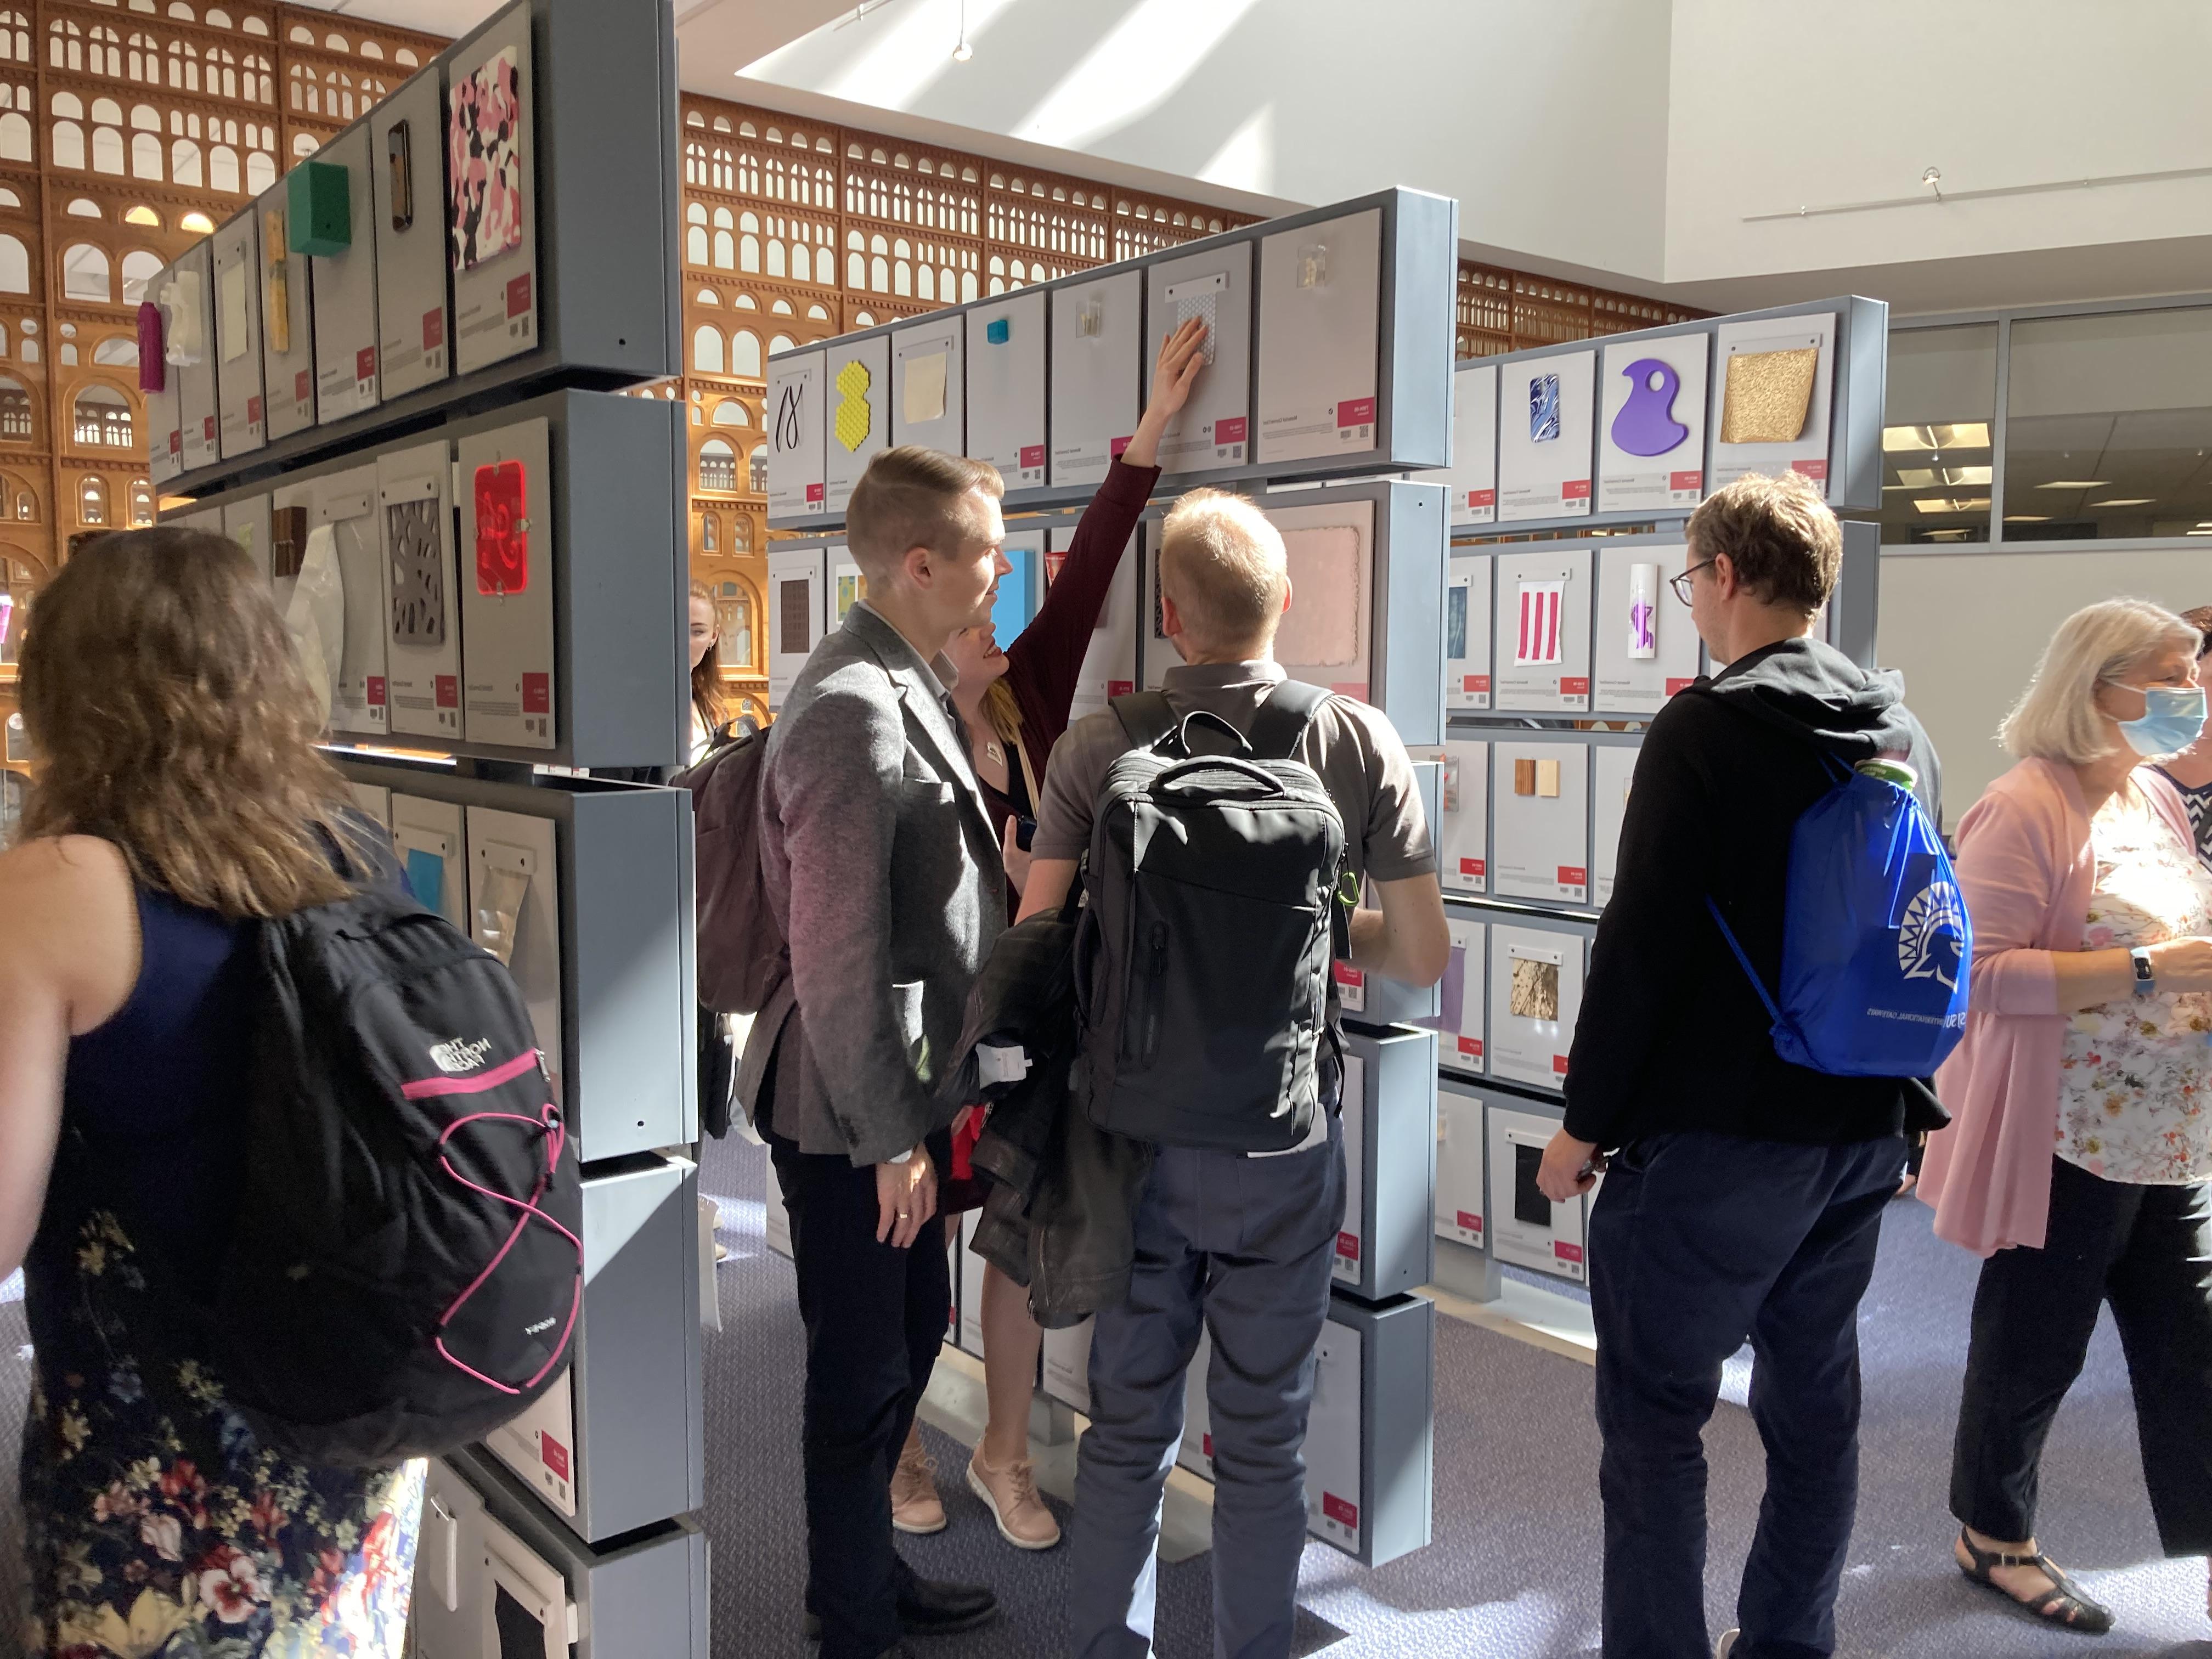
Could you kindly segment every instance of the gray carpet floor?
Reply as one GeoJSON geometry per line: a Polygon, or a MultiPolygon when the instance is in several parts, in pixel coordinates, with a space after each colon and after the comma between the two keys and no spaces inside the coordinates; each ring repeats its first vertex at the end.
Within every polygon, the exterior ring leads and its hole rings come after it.
{"type": "MultiPolygon", "coordinates": [[[[2044,1629],[1961,1581],[1948,1562],[1947,1464],[1975,1263],[1932,1238],[1923,1206],[1899,1203],[1887,1213],[1878,1275],[1863,1315],[1867,1413],[1859,1523],[1840,1606],[1841,1654],[1853,1659],[2035,1659],[2063,1654],[2212,1659],[2202,1564],[2160,1559],[2144,1495],[2124,1364],[2107,1322],[2058,1420],[2045,1465],[2043,1536],[2092,1589],[2118,1609],[2121,1628],[2100,1642],[2044,1629]]],[[[1319,1543],[1309,1546],[1301,1572],[1299,1653],[1358,1659],[1451,1654],[1472,1659],[1560,1659],[1598,1651],[1596,1453],[1589,1367],[1448,1319],[1439,1320],[1435,1541],[1425,1550],[1370,1572],[1319,1543]]],[[[703,1188],[720,1200],[729,1259],[718,1272],[724,1328],[708,1345],[708,1526],[714,1542],[715,1659],[799,1659],[797,1613],[804,1572],[798,1460],[798,1390],[802,1348],[789,1264],[767,1252],[761,1234],[764,1153],[736,1139],[708,1150],[703,1188]]],[[[1024,1659],[1064,1651],[1068,1550],[1025,1555],[1001,1543],[981,1506],[954,1478],[965,1450],[929,1431],[952,1524],[944,1534],[904,1545],[926,1575],[988,1582],[1000,1593],[1006,1616],[982,1632],[923,1644],[926,1659],[1024,1659]]],[[[1708,1435],[1713,1519],[1708,1601],[1716,1632],[1725,1626],[1762,1480],[1762,1453],[1747,1413],[1723,1403],[1708,1435]]],[[[1162,1659],[1201,1659],[1211,1651],[1207,1557],[1163,1570],[1158,1650],[1162,1659]]],[[[21,1309],[13,1285],[0,1289],[0,1448],[15,1445],[29,1376],[21,1309]]],[[[11,1454],[0,1462],[0,1650],[12,1652],[20,1535],[11,1454]]]]}

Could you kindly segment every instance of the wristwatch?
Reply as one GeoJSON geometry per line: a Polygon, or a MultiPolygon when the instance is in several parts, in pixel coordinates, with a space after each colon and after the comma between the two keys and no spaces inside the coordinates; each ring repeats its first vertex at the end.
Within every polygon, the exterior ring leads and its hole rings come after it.
{"type": "Polygon", "coordinates": [[[2157,986],[2148,950],[2144,947],[2133,947],[2130,951],[2134,972],[2133,990],[2136,997],[2146,997],[2156,994],[2157,986]]]}

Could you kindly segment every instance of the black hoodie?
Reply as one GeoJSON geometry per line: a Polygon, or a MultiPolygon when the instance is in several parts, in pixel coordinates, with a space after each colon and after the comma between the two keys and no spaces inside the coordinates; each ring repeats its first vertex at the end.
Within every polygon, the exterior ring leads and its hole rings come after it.
{"type": "Polygon", "coordinates": [[[1778,983],[1788,854],[1796,819],[1834,784],[1822,750],[1850,764],[1883,754],[1904,759],[1917,771],[1921,803],[1940,823],[1940,770],[1928,736],[1901,701],[1901,676],[1863,670],[1824,642],[1796,638],[1750,653],[1674,697],[1653,720],[1637,763],[1621,832],[1614,893],[1599,925],[1565,1086],[1568,1131],[1609,1150],[1649,1134],[1695,1129],[1796,1143],[1844,1144],[1899,1133],[1906,1088],[1892,1079],[1833,1077],[1784,1063],[1774,1051],[1770,1018],[1705,905],[1714,898],[1769,988],[1778,983]]]}

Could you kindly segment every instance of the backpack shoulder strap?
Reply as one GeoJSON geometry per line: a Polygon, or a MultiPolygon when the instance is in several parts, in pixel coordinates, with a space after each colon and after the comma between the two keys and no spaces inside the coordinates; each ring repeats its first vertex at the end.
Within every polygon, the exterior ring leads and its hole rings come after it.
{"type": "Polygon", "coordinates": [[[1293,757],[1314,717],[1334,694],[1323,688],[1299,681],[1286,680],[1276,686],[1255,713],[1247,736],[1255,754],[1261,759],[1288,759],[1293,757]]]}
{"type": "Polygon", "coordinates": [[[1133,748],[1150,748],[1176,730],[1179,724],[1164,691],[1155,690],[1130,694],[1114,699],[1110,705],[1133,748]]]}

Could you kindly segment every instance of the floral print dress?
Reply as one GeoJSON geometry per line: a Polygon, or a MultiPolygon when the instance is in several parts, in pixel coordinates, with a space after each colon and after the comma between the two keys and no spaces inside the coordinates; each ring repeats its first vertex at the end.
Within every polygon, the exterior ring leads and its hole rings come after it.
{"type": "MultiPolygon", "coordinates": [[[[2212,1176],[2212,993],[2164,993],[2149,997],[2120,999],[2076,1012],[2069,1020],[2062,1049],[2057,1155],[2104,1179],[2143,1184],[2192,1184],[2212,1176]]],[[[2132,783],[2102,805],[2090,825],[2096,871],[2081,949],[2126,949],[2185,937],[2212,935],[2212,871],[2132,783]]]]}

